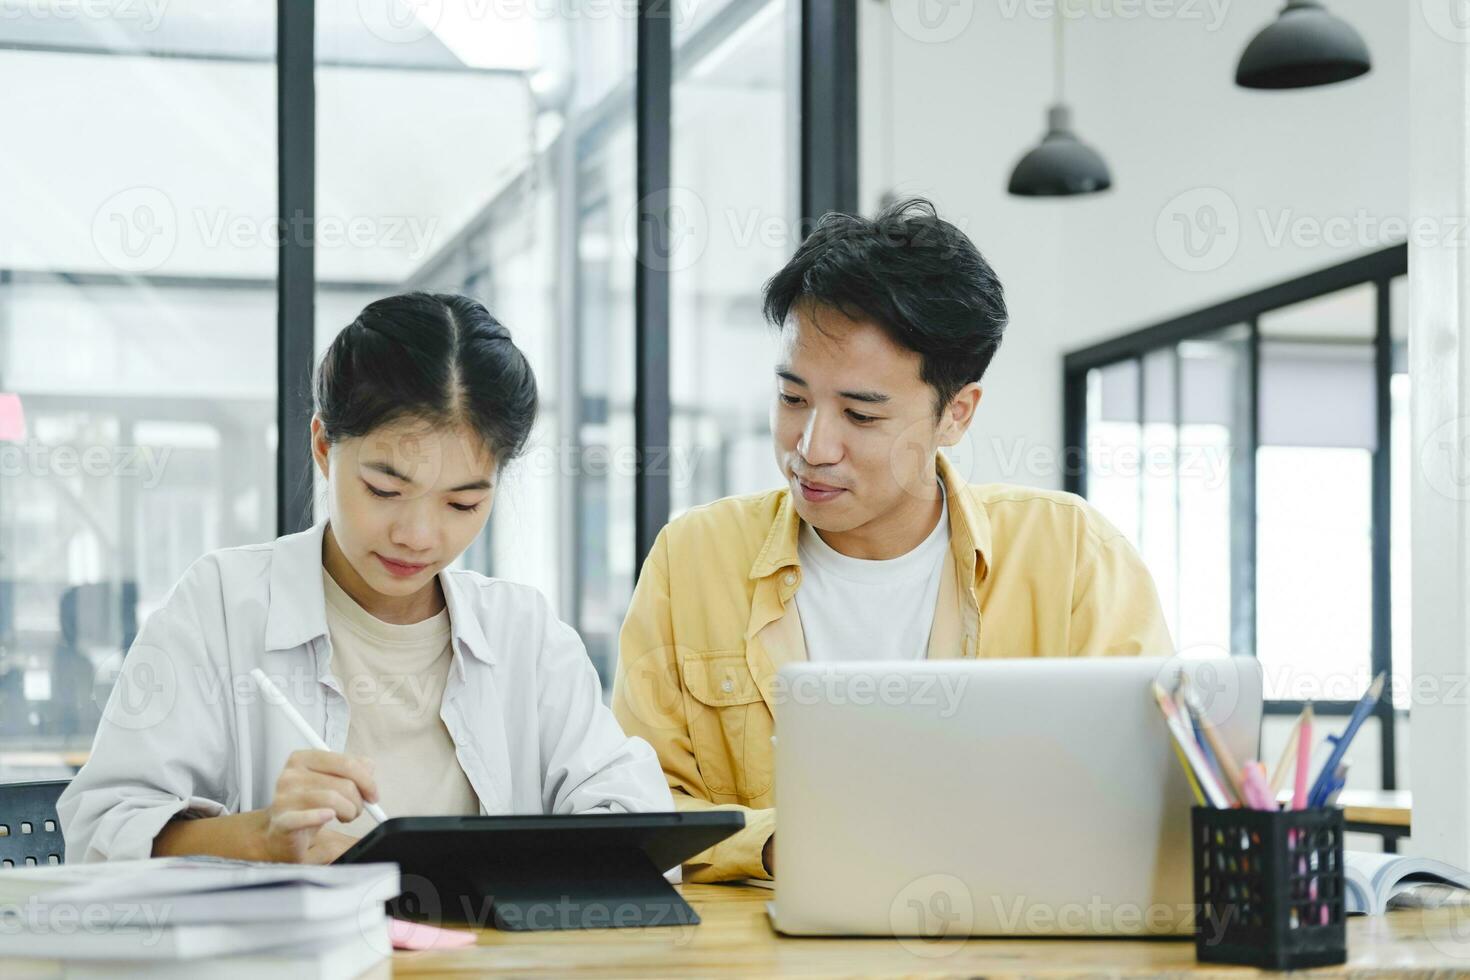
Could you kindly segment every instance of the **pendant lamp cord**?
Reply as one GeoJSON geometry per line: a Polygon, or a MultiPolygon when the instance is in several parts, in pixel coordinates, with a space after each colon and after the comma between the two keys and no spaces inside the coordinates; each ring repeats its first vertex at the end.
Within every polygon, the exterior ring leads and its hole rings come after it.
{"type": "Polygon", "coordinates": [[[1064,85],[1065,81],[1063,31],[1063,22],[1061,5],[1059,2],[1054,8],[1053,16],[1054,26],[1054,87],[1055,95],[1054,104],[1059,105],[1064,103],[1065,96],[1064,85]]]}

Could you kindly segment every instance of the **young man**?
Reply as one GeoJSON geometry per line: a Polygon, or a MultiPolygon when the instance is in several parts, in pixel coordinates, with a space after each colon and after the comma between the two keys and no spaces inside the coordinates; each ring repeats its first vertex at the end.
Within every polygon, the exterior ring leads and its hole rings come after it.
{"type": "Polygon", "coordinates": [[[765,315],[781,332],[772,415],[775,454],[786,488],[698,507],[664,527],[642,569],[623,630],[612,706],[624,729],[654,745],[679,809],[741,808],[747,828],[686,864],[688,881],[771,876],[774,831],[771,686],[780,665],[795,660],[1170,654],[1173,650],[1152,580],[1130,543],[1082,500],[1066,493],[1005,485],[968,485],[939,450],[962,439],[981,400],[980,380],[998,346],[1007,318],[1001,283],[969,239],[922,200],[889,207],[874,220],[829,213],[765,290],[765,315]]]}

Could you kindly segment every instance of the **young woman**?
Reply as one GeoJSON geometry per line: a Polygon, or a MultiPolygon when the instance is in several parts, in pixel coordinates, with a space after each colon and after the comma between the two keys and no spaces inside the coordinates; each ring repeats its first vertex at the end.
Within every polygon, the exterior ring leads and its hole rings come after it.
{"type": "Polygon", "coordinates": [[[312,451],[327,488],[327,520],[269,543],[214,551],[193,563],[131,647],[98,729],[91,757],[57,803],[70,862],[198,853],[272,861],[330,862],[374,825],[363,804],[378,801],[388,816],[672,810],[661,765],[645,741],[626,737],[601,700],[599,682],[576,633],[555,618],[537,591],[449,566],[484,528],[503,466],[523,449],[536,415],[537,391],[531,368],[506,331],[479,303],[465,297],[416,293],[373,302],[335,339],[318,366],[312,451]],[[249,676],[261,667],[333,751],[311,751],[280,708],[265,701],[249,676]]]}

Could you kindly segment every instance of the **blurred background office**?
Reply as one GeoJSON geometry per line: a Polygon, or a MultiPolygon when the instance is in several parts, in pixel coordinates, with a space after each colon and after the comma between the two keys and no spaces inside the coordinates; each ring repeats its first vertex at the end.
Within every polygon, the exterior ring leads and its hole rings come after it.
{"type": "Polygon", "coordinates": [[[606,680],[640,557],[661,521],[703,501],[778,485],[768,437],[772,335],[759,316],[761,284],[799,244],[804,217],[922,194],[971,235],[1005,282],[1013,317],[971,437],[952,454],[968,476],[1083,492],[1138,545],[1156,578],[1178,644],[1259,656],[1268,671],[1267,759],[1303,699],[1331,715],[1359,697],[1377,669],[1393,670],[1394,694],[1353,747],[1350,786],[1408,787],[1407,236],[1465,234],[1451,222],[1425,230],[1409,222],[1409,12],[1369,0],[1333,0],[1329,11],[1361,46],[1364,69],[1278,91],[1250,87],[1248,46],[1280,13],[1277,4],[1226,0],[671,0],[640,21],[637,0],[97,0],[0,0],[0,127],[0,696],[0,780],[67,774],[85,757],[97,713],[130,640],[190,561],[214,548],[267,540],[313,518],[304,432],[305,379],[318,352],[372,298],[417,287],[475,295],[511,328],[542,381],[543,412],[530,453],[510,470],[487,531],[462,560],[472,568],[537,585],[580,632],[606,680]],[[1036,155],[1054,103],[1068,106],[1067,127],[1036,155]]]}

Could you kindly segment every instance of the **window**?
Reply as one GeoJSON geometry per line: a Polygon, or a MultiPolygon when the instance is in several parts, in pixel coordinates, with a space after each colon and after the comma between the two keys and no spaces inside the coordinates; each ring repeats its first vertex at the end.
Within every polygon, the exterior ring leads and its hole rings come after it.
{"type": "MultiPolygon", "coordinates": [[[[14,149],[0,160],[0,436],[0,780],[68,775],[85,758],[98,711],[131,638],[191,561],[213,548],[271,540],[313,514],[296,507],[316,476],[304,463],[306,387],[276,385],[277,374],[304,379],[334,335],[370,300],[411,288],[463,292],[484,301],[528,354],[541,386],[540,418],[527,455],[507,471],[486,533],[461,558],[462,565],[536,586],[580,633],[605,684],[612,680],[618,631],[638,572],[637,503],[653,523],[663,507],[658,475],[640,469],[636,422],[670,421],[674,453],[666,461],[674,509],[775,483],[766,430],[769,395],[750,380],[765,375],[759,287],[795,247],[800,207],[856,206],[838,192],[856,185],[856,147],[830,153],[798,182],[799,5],[792,0],[715,0],[633,16],[633,8],[393,2],[249,0],[224,5],[181,0],[167,5],[102,5],[59,16],[43,2],[0,20],[0,77],[11,91],[46,90],[47,100],[9,100],[3,110],[14,149]],[[716,222],[701,227],[696,265],[669,269],[670,309],[635,305],[640,190],[667,151],[676,181],[716,222]],[[638,340],[668,353],[672,395],[634,400],[638,340]],[[640,25],[660,39],[668,16],[672,46],[636,48],[640,25]],[[671,98],[674,118],[637,112],[671,98]],[[280,218],[283,198],[307,217],[280,218]],[[756,134],[731,149],[731,128],[756,134]]],[[[843,119],[856,79],[845,69],[808,84],[808,117],[843,119]]],[[[814,51],[856,57],[855,17],[841,8],[810,30],[814,51]]]]}
{"type": "MultiPolygon", "coordinates": [[[[633,260],[635,256],[634,21],[620,16],[536,19],[449,3],[438,18],[391,24],[338,16],[335,0],[318,0],[318,222],[361,229],[360,244],[318,242],[317,352],[371,299],[414,287],[475,295],[508,327],[536,370],[543,404],[531,447],[505,474],[487,532],[461,559],[468,567],[538,586],[579,631],[606,684],[610,684],[619,629],[637,574],[633,521],[635,488],[633,260]]],[[[767,393],[751,382],[765,372],[759,286],[793,250],[793,151],[788,136],[790,8],[785,0],[733,4],[675,20],[673,233],[690,237],[672,243],[672,447],[666,457],[675,511],[725,494],[771,484],[767,393]],[[726,134],[736,126],[763,133],[732,153],[726,134]]]]}
{"type": "MultiPolygon", "coordinates": [[[[774,335],[762,319],[761,287],[797,247],[794,99],[792,16],[796,0],[766,0],[743,4],[748,14],[738,29],[676,48],[672,161],[675,204],[687,214],[690,240],[671,255],[671,500],[674,513],[728,494],[752,492],[780,485],[781,479],[773,460],[769,422],[774,393],[774,335]]],[[[733,3],[712,17],[727,18],[742,6],[733,3]]]]}
{"type": "Polygon", "coordinates": [[[87,749],[111,681],[132,638],[191,561],[210,549],[268,539],[275,533],[275,262],[270,219],[275,212],[274,3],[244,0],[216,10],[180,4],[155,24],[146,8],[105,10],[105,24],[85,5],[66,18],[37,9],[0,19],[0,43],[14,42],[0,59],[0,81],[7,92],[45,91],[46,98],[9,98],[2,109],[8,148],[0,163],[0,395],[0,780],[70,774],[70,762],[87,749]]]}
{"type": "Polygon", "coordinates": [[[1405,285],[1408,250],[1398,246],[1067,355],[1067,445],[1081,447],[1082,467],[1069,475],[1068,488],[1083,493],[1137,546],[1156,581],[1173,638],[1180,648],[1210,647],[1257,656],[1262,662],[1268,713],[1293,713],[1308,699],[1324,714],[1346,713],[1380,670],[1401,671],[1376,720],[1383,786],[1395,785],[1393,710],[1408,707],[1408,430],[1405,285]]]}
{"type": "Polygon", "coordinates": [[[1376,288],[1370,282],[1260,315],[1259,401],[1260,443],[1257,455],[1257,645],[1266,675],[1268,697],[1286,700],[1349,700],[1359,698],[1371,679],[1373,518],[1373,456],[1377,441],[1374,348],[1376,288]]]}
{"type": "Polygon", "coordinates": [[[318,0],[318,220],[362,228],[359,247],[318,248],[318,352],[373,298],[413,289],[463,293],[477,298],[507,326],[535,369],[542,401],[527,453],[504,471],[487,532],[461,557],[460,564],[538,587],[581,633],[605,680],[610,681],[615,635],[633,583],[632,250],[623,232],[634,203],[633,92],[634,20],[626,17],[540,17],[454,2],[399,20],[340,16],[337,0],[318,0]]]}

